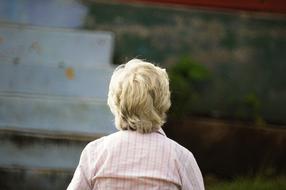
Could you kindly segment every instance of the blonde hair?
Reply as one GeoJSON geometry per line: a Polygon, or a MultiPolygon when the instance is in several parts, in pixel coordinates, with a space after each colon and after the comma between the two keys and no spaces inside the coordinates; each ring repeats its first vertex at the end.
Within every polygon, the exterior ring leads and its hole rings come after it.
{"type": "Polygon", "coordinates": [[[115,115],[115,126],[120,130],[128,130],[137,131],[141,133],[150,133],[157,130],[165,123],[166,113],[170,107],[171,103],[170,100],[169,81],[168,76],[165,70],[148,62],[143,61],[139,59],[133,59],[128,62],[116,68],[111,78],[108,96],[108,104],[112,113],[115,115]]]}

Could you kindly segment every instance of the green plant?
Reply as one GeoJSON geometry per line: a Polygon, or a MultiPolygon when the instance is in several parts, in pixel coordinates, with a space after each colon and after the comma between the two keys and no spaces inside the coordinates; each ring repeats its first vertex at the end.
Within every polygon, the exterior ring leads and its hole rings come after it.
{"type": "Polygon", "coordinates": [[[253,178],[249,177],[241,177],[236,179],[232,181],[222,181],[215,183],[207,185],[206,188],[208,190],[285,190],[286,188],[286,181],[285,177],[282,176],[274,178],[258,177],[253,178]]]}
{"type": "Polygon", "coordinates": [[[178,117],[182,117],[188,114],[192,113],[200,99],[209,81],[211,75],[208,69],[204,65],[200,64],[188,56],[184,56],[179,60],[177,64],[175,64],[168,69],[170,80],[170,84],[172,95],[171,100],[172,98],[172,102],[171,115],[178,117]]]}
{"type": "Polygon", "coordinates": [[[236,114],[238,118],[247,119],[253,121],[255,125],[261,127],[265,127],[266,125],[266,123],[261,113],[261,101],[257,95],[255,94],[257,93],[249,93],[244,96],[243,95],[239,104],[237,113],[236,114]]]}

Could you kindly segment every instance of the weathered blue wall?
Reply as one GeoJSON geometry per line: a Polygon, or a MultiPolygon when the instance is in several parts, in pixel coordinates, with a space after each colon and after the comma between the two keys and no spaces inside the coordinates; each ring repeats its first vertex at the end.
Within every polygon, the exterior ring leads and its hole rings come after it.
{"type": "Polygon", "coordinates": [[[112,115],[106,103],[109,81],[114,68],[111,62],[113,51],[113,34],[109,32],[90,32],[81,30],[55,29],[2,22],[0,26],[0,137],[1,144],[0,151],[0,189],[16,189],[20,187],[24,189],[50,189],[53,184],[59,189],[65,189],[78,163],[81,151],[88,142],[115,131],[112,115]],[[32,182],[35,177],[42,182],[33,184],[32,182]],[[60,177],[56,180],[50,180],[49,176],[60,177]],[[23,182],[13,186],[14,180],[23,182]]]}

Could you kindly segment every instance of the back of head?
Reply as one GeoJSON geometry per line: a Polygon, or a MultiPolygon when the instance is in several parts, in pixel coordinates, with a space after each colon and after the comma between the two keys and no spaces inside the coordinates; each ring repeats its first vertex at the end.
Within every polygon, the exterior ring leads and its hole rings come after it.
{"type": "Polygon", "coordinates": [[[165,70],[150,63],[137,59],[133,59],[123,65],[120,65],[114,72],[111,78],[108,96],[108,104],[115,117],[115,126],[120,130],[128,130],[137,131],[141,133],[150,133],[159,129],[164,123],[166,118],[166,114],[171,104],[170,100],[169,81],[168,76],[165,70]]]}

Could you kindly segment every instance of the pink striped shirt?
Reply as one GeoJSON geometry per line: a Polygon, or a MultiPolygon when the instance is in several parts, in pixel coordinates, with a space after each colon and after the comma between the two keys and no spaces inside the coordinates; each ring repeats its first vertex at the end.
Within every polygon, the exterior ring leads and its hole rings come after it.
{"type": "Polygon", "coordinates": [[[203,179],[200,170],[192,153],[182,146],[167,137],[161,128],[159,131],[149,134],[142,134],[132,131],[120,131],[110,135],[91,142],[86,146],[82,152],[80,160],[75,172],[72,180],[67,189],[70,190],[180,190],[204,190],[203,179]]]}

